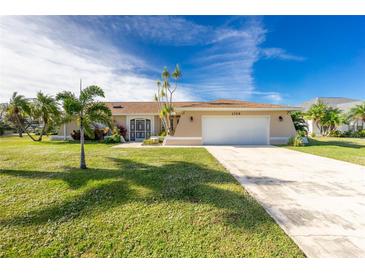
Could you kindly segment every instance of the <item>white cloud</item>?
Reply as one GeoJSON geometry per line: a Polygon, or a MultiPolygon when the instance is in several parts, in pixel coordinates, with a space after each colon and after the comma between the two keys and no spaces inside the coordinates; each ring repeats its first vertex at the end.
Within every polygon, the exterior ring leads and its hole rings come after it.
{"type": "Polygon", "coordinates": [[[273,93],[265,95],[264,94],[263,98],[273,103],[280,103],[283,99],[282,95],[279,93],[273,93]]]}
{"type": "Polygon", "coordinates": [[[215,37],[212,44],[209,49],[201,53],[195,60],[196,65],[195,80],[199,85],[201,92],[211,96],[228,98],[245,99],[251,96],[255,90],[254,71],[254,64],[260,59],[260,45],[265,39],[265,35],[266,31],[260,20],[252,19],[248,19],[245,24],[238,29],[234,29],[226,27],[222,28],[218,28],[215,32],[215,37]]]}
{"type": "Polygon", "coordinates": [[[254,77],[254,65],[261,58],[274,58],[300,61],[302,57],[292,55],[279,48],[261,48],[266,36],[266,30],[261,21],[255,18],[244,18],[244,23],[233,27],[228,24],[220,27],[201,25],[182,17],[158,16],[132,16],[113,17],[111,21],[99,16],[82,17],[82,25],[78,17],[50,16],[20,16],[15,17],[0,17],[0,102],[7,101],[14,90],[28,97],[34,97],[37,91],[41,90],[52,95],[62,90],[78,91],[79,79],[83,79],[84,86],[95,84],[100,86],[106,91],[107,101],[144,101],[151,100],[156,89],[155,80],[161,72],[149,62],[132,53],[125,47],[121,48],[114,45],[111,40],[112,36],[124,35],[135,36],[160,45],[197,45],[205,47],[191,61],[192,68],[188,74],[183,73],[189,83],[181,85],[176,95],[176,100],[200,100],[211,97],[246,99],[254,95],[264,99],[277,102],[282,99],[279,93],[257,93],[254,77]],[[153,79],[150,75],[156,75],[153,79]]]}
{"type": "MultiPolygon", "coordinates": [[[[145,62],[137,57],[122,51],[114,46],[93,28],[88,28],[74,22],[66,17],[0,17],[0,102],[7,101],[14,90],[28,97],[34,97],[37,91],[41,90],[53,95],[62,90],[78,91],[79,79],[83,79],[84,86],[94,84],[101,86],[105,91],[107,100],[113,101],[118,100],[151,100],[156,89],[155,80],[143,75],[140,71],[152,69],[145,62]]],[[[180,96],[187,100],[192,100],[195,98],[189,94],[187,89],[179,89],[180,96]]]]}
{"type": "Polygon", "coordinates": [[[284,49],[280,48],[265,48],[261,50],[262,55],[266,58],[273,58],[285,60],[302,61],[306,60],[305,59],[304,57],[291,54],[287,53],[284,49]]]}
{"type": "Polygon", "coordinates": [[[137,36],[148,40],[158,44],[183,46],[184,45],[192,45],[204,43],[212,38],[208,38],[212,35],[212,28],[208,26],[195,23],[182,17],[170,16],[122,16],[120,17],[116,17],[113,23],[114,30],[118,32],[126,32],[131,35],[137,36]]]}

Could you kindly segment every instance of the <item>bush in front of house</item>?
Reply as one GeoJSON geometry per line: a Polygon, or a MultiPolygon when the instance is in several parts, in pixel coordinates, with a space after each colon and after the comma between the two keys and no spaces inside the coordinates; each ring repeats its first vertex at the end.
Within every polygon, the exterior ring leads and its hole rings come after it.
{"type": "Polygon", "coordinates": [[[122,137],[121,135],[117,134],[112,134],[114,135],[106,136],[104,139],[104,143],[108,144],[113,143],[121,143],[122,137]]]}
{"type": "Polygon", "coordinates": [[[365,136],[365,129],[361,129],[363,130],[354,131],[352,132],[350,137],[355,138],[364,138],[365,136]]]}
{"type": "MultiPolygon", "coordinates": [[[[85,140],[95,140],[99,141],[104,140],[104,138],[109,130],[110,129],[95,128],[93,132],[93,135],[95,136],[87,136],[89,135],[85,134],[85,140]]],[[[73,130],[72,134],[71,132],[71,138],[72,136],[73,140],[80,140],[80,130],[73,130]]]]}
{"type": "Polygon", "coordinates": [[[2,123],[0,121],[0,136],[4,135],[5,131],[5,129],[2,123]]]}
{"type": "Polygon", "coordinates": [[[328,136],[331,137],[345,137],[343,132],[342,132],[338,130],[333,130],[329,132],[328,136]]]}
{"type": "Polygon", "coordinates": [[[306,136],[302,134],[304,133],[299,131],[295,136],[290,137],[288,141],[288,145],[296,147],[305,146],[305,142],[304,138],[306,138],[306,136]]]}
{"type": "Polygon", "coordinates": [[[124,139],[125,141],[127,138],[127,128],[122,125],[117,125],[116,127],[118,131],[119,135],[121,135],[124,139]]]}
{"type": "Polygon", "coordinates": [[[166,131],[164,130],[162,130],[159,134],[160,137],[165,137],[166,135],[166,131]]]}
{"type": "Polygon", "coordinates": [[[104,143],[108,144],[113,143],[124,143],[126,142],[124,137],[120,134],[120,129],[121,128],[117,127],[113,129],[113,134],[104,138],[104,143]]]}
{"type": "Polygon", "coordinates": [[[161,143],[159,139],[146,139],[143,141],[143,145],[159,145],[161,143]]]}

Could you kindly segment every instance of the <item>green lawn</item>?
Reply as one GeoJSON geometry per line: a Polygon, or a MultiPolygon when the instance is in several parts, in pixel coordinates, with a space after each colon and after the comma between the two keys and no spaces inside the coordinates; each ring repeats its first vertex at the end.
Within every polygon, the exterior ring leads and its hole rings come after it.
{"type": "Polygon", "coordinates": [[[79,170],[79,143],[48,142],[34,143],[27,138],[3,137],[0,141],[0,257],[269,257],[304,257],[302,252],[268,215],[258,203],[246,193],[230,174],[203,148],[168,148],[114,149],[109,145],[91,143],[86,145],[88,170],[79,170]]]}
{"type": "Polygon", "coordinates": [[[335,159],[349,162],[361,165],[365,165],[365,139],[353,138],[346,138],[324,137],[319,137],[310,139],[310,144],[304,147],[295,147],[287,146],[287,148],[299,151],[317,155],[331,158],[335,159]]]}

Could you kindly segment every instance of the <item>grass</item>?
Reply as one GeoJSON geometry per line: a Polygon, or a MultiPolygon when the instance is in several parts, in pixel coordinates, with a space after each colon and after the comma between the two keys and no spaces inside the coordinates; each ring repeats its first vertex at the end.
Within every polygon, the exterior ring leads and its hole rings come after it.
{"type": "Polygon", "coordinates": [[[324,137],[319,137],[315,138],[310,138],[310,143],[304,147],[299,147],[285,146],[290,149],[308,153],[325,157],[331,158],[348,162],[361,165],[365,165],[365,139],[353,138],[346,138],[324,137]]]}
{"type": "Polygon", "coordinates": [[[79,144],[70,142],[32,142],[27,138],[8,137],[0,139],[0,257],[304,257],[303,253],[269,216],[264,210],[204,148],[172,148],[114,149],[110,145],[91,143],[86,144],[86,153],[89,170],[79,170],[79,144]]]}

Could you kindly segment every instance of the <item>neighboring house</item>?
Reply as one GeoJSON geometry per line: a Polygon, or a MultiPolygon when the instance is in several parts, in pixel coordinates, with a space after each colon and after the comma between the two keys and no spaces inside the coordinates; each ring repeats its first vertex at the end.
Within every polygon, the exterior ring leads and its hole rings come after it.
{"type": "MultiPolygon", "coordinates": [[[[213,144],[221,145],[226,144],[235,145],[246,144],[250,145],[273,144],[285,144],[291,136],[295,135],[295,129],[290,115],[290,111],[301,110],[301,108],[281,105],[277,105],[234,100],[216,100],[208,102],[178,102],[174,103],[174,115],[172,120],[174,135],[165,138],[164,145],[190,145],[213,144]]],[[[162,125],[159,115],[159,109],[156,102],[108,102],[107,105],[112,111],[112,119],[115,125],[123,125],[127,130],[127,138],[131,141],[140,141],[154,135],[158,135],[162,130],[162,125]]],[[[77,129],[76,123],[71,123],[62,127],[64,136],[70,135],[73,130],[77,129]]]]}
{"type": "MultiPolygon", "coordinates": [[[[325,104],[332,107],[338,108],[344,113],[350,112],[350,109],[364,102],[360,100],[341,97],[317,97],[313,99],[305,102],[301,106],[305,112],[314,104],[320,101],[325,104]]],[[[349,125],[343,124],[340,125],[336,128],[341,131],[356,130],[362,126],[362,120],[358,120],[356,121],[351,121],[349,125]]],[[[315,124],[312,120],[306,120],[308,127],[309,133],[320,134],[320,130],[315,124]]]]}

